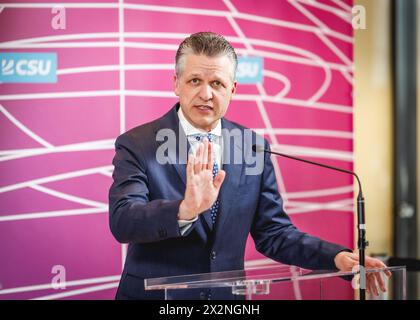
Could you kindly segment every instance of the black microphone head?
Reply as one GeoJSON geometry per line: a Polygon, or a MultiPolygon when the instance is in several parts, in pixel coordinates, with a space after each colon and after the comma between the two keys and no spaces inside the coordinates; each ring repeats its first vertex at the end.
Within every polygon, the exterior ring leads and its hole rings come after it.
{"type": "Polygon", "coordinates": [[[256,152],[257,147],[255,143],[253,146],[252,144],[252,151],[255,152],[256,152]]]}

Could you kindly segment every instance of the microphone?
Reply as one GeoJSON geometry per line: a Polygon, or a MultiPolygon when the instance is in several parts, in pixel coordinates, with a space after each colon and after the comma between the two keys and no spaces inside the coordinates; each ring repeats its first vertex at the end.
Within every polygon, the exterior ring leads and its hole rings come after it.
{"type": "Polygon", "coordinates": [[[365,202],[362,191],[361,183],[358,175],[354,172],[336,167],[328,165],[285,154],[269,150],[255,144],[251,147],[254,152],[263,152],[283,157],[302,162],[309,164],[344,173],[353,175],[357,179],[358,185],[359,190],[357,199],[358,237],[359,262],[360,282],[359,293],[360,291],[360,300],[366,300],[365,292],[366,284],[365,259],[365,250],[368,245],[366,238],[365,211],[364,202],[365,202]]]}

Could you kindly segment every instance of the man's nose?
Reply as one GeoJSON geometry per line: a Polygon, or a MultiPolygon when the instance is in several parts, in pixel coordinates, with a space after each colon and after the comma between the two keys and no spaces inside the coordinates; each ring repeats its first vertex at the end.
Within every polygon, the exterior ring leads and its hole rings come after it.
{"type": "Polygon", "coordinates": [[[211,100],[213,96],[213,92],[211,86],[209,85],[203,85],[200,91],[200,97],[203,101],[207,101],[211,100]]]}

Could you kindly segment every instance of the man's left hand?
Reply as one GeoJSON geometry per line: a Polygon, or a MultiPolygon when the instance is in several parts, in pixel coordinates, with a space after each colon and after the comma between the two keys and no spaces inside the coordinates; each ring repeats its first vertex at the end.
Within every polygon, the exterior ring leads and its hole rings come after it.
{"type": "MultiPolygon", "coordinates": [[[[359,255],[356,253],[342,251],[335,256],[334,261],[337,268],[341,271],[352,271],[354,267],[359,265],[359,255]]],[[[373,273],[366,273],[366,289],[370,295],[371,294],[379,295],[378,285],[382,292],[386,292],[385,282],[381,275],[381,272],[377,272],[373,273]]],[[[381,260],[367,256],[365,256],[365,269],[377,269],[386,268],[386,266],[381,260]]],[[[386,276],[390,277],[391,273],[387,270],[385,272],[386,276]]]]}

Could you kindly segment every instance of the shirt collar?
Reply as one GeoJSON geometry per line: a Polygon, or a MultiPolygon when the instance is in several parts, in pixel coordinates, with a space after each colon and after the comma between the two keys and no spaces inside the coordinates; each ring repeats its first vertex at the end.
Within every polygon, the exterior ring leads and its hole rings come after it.
{"type": "MultiPolygon", "coordinates": [[[[187,136],[193,135],[196,134],[204,134],[209,133],[201,129],[199,129],[193,126],[185,117],[181,107],[180,106],[178,111],[179,112],[177,112],[180,123],[187,136]]],[[[221,137],[221,120],[219,119],[217,123],[216,127],[209,132],[210,133],[216,136],[221,137]]]]}

